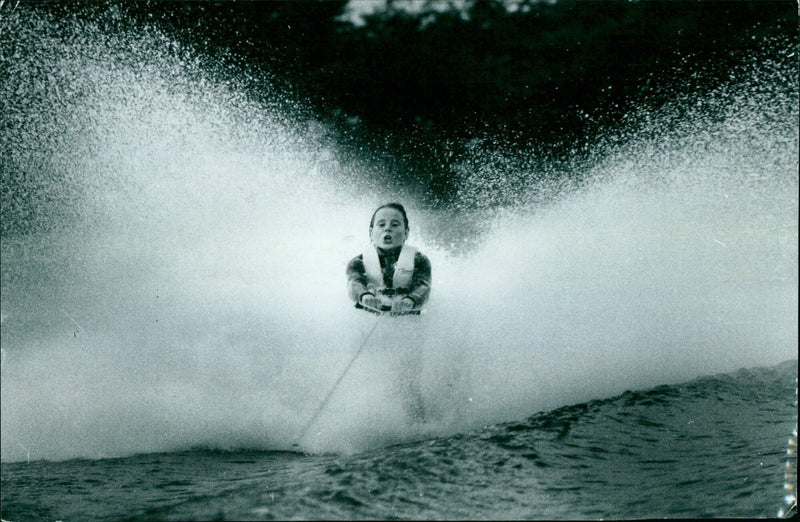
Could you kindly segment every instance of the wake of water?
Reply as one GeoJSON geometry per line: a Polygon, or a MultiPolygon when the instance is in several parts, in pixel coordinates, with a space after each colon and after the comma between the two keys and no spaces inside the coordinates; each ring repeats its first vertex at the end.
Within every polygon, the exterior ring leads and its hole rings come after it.
{"type": "MultiPolygon", "coordinates": [[[[14,44],[3,58],[3,174],[2,307],[2,459],[100,457],[201,446],[288,449],[369,331],[372,318],[353,310],[346,298],[344,267],[364,247],[372,208],[397,196],[390,181],[374,182],[382,173],[335,161],[337,148],[289,102],[269,106],[250,95],[251,85],[212,65],[152,28],[132,28],[112,10],[99,20],[55,20],[22,5],[3,20],[3,36],[14,44]]],[[[777,46],[777,59],[743,65],[743,78],[691,107],[680,105],[631,116],[634,123],[570,164],[585,182],[567,188],[516,161],[515,171],[502,171],[502,150],[479,146],[459,188],[457,210],[430,211],[410,194],[411,241],[433,261],[434,292],[426,315],[406,334],[383,325],[302,448],[311,451],[355,451],[436,433],[447,434],[594,398],[737,368],[771,364],[794,357],[797,344],[797,71],[787,46],[777,46]],[[390,359],[419,347],[419,382],[427,409],[437,414],[425,426],[410,424],[389,384],[397,368],[390,359]],[[467,255],[433,240],[444,227],[456,243],[478,223],[486,232],[467,255]],[[481,201],[503,189],[514,190],[511,203],[487,214],[481,201]]],[[[280,96],[264,84],[261,99],[280,96]]]]}

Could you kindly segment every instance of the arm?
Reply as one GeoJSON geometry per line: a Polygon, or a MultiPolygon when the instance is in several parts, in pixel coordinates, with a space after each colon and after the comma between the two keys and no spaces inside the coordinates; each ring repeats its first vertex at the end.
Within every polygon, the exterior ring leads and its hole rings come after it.
{"type": "Polygon", "coordinates": [[[365,293],[371,293],[367,288],[367,282],[366,273],[363,261],[363,256],[360,255],[353,258],[348,264],[346,271],[348,282],[348,292],[350,299],[359,304],[362,297],[365,293]]]}
{"type": "Polygon", "coordinates": [[[414,261],[414,274],[412,280],[411,289],[408,295],[414,302],[414,308],[420,308],[426,302],[430,294],[432,277],[431,276],[431,265],[429,259],[423,254],[417,251],[414,261]]]}

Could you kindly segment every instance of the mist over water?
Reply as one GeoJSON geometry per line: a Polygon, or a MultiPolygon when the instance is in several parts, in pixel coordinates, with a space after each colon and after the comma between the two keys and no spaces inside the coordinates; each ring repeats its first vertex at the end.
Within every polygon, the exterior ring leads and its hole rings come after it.
{"type": "Polygon", "coordinates": [[[2,460],[96,458],[195,447],[289,449],[361,343],[368,343],[324,413],[300,443],[303,450],[349,452],[521,418],[550,408],[737,368],[773,364],[797,356],[797,68],[785,47],[779,60],[744,63],[733,84],[698,100],[676,96],[675,105],[631,115],[630,125],[554,169],[574,168],[579,184],[547,176],[521,153],[509,153],[487,142],[476,145],[450,209],[432,212],[414,195],[396,193],[381,172],[335,162],[336,150],[319,125],[308,124],[301,107],[263,83],[260,97],[252,96],[252,84],[202,60],[155,30],[133,29],[112,11],[99,21],[53,20],[20,7],[1,22],[16,31],[2,65],[3,179],[2,293],[2,460]],[[378,319],[353,309],[347,298],[344,271],[347,261],[366,247],[369,216],[376,205],[402,197],[409,211],[412,242],[432,259],[434,288],[427,314],[418,318],[378,319]],[[411,365],[416,371],[430,422],[409,423],[398,382],[411,365]],[[458,249],[461,230],[485,230],[467,254],[458,249]],[[439,241],[443,228],[453,245],[439,241]]]}

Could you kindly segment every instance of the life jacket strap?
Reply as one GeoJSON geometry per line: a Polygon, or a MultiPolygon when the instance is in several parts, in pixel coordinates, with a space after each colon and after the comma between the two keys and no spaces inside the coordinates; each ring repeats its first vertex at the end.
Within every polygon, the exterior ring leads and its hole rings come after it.
{"type": "MultiPolygon", "coordinates": [[[[408,245],[403,245],[394,269],[392,288],[409,288],[413,277],[414,261],[417,250],[415,247],[408,245]]],[[[377,251],[377,248],[372,247],[364,250],[362,255],[365,268],[365,274],[367,278],[368,288],[378,291],[382,291],[387,288],[384,282],[383,273],[377,251]]]]}

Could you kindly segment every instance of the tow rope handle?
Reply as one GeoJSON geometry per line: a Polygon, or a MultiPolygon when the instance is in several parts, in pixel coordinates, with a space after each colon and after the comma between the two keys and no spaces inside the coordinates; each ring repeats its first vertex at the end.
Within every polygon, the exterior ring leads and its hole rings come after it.
{"type": "Polygon", "coordinates": [[[401,316],[406,315],[420,315],[423,311],[420,309],[413,310],[402,312],[392,312],[390,306],[386,305],[382,306],[380,309],[367,306],[360,303],[356,303],[355,308],[364,310],[370,313],[381,315],[401,316]]]}

